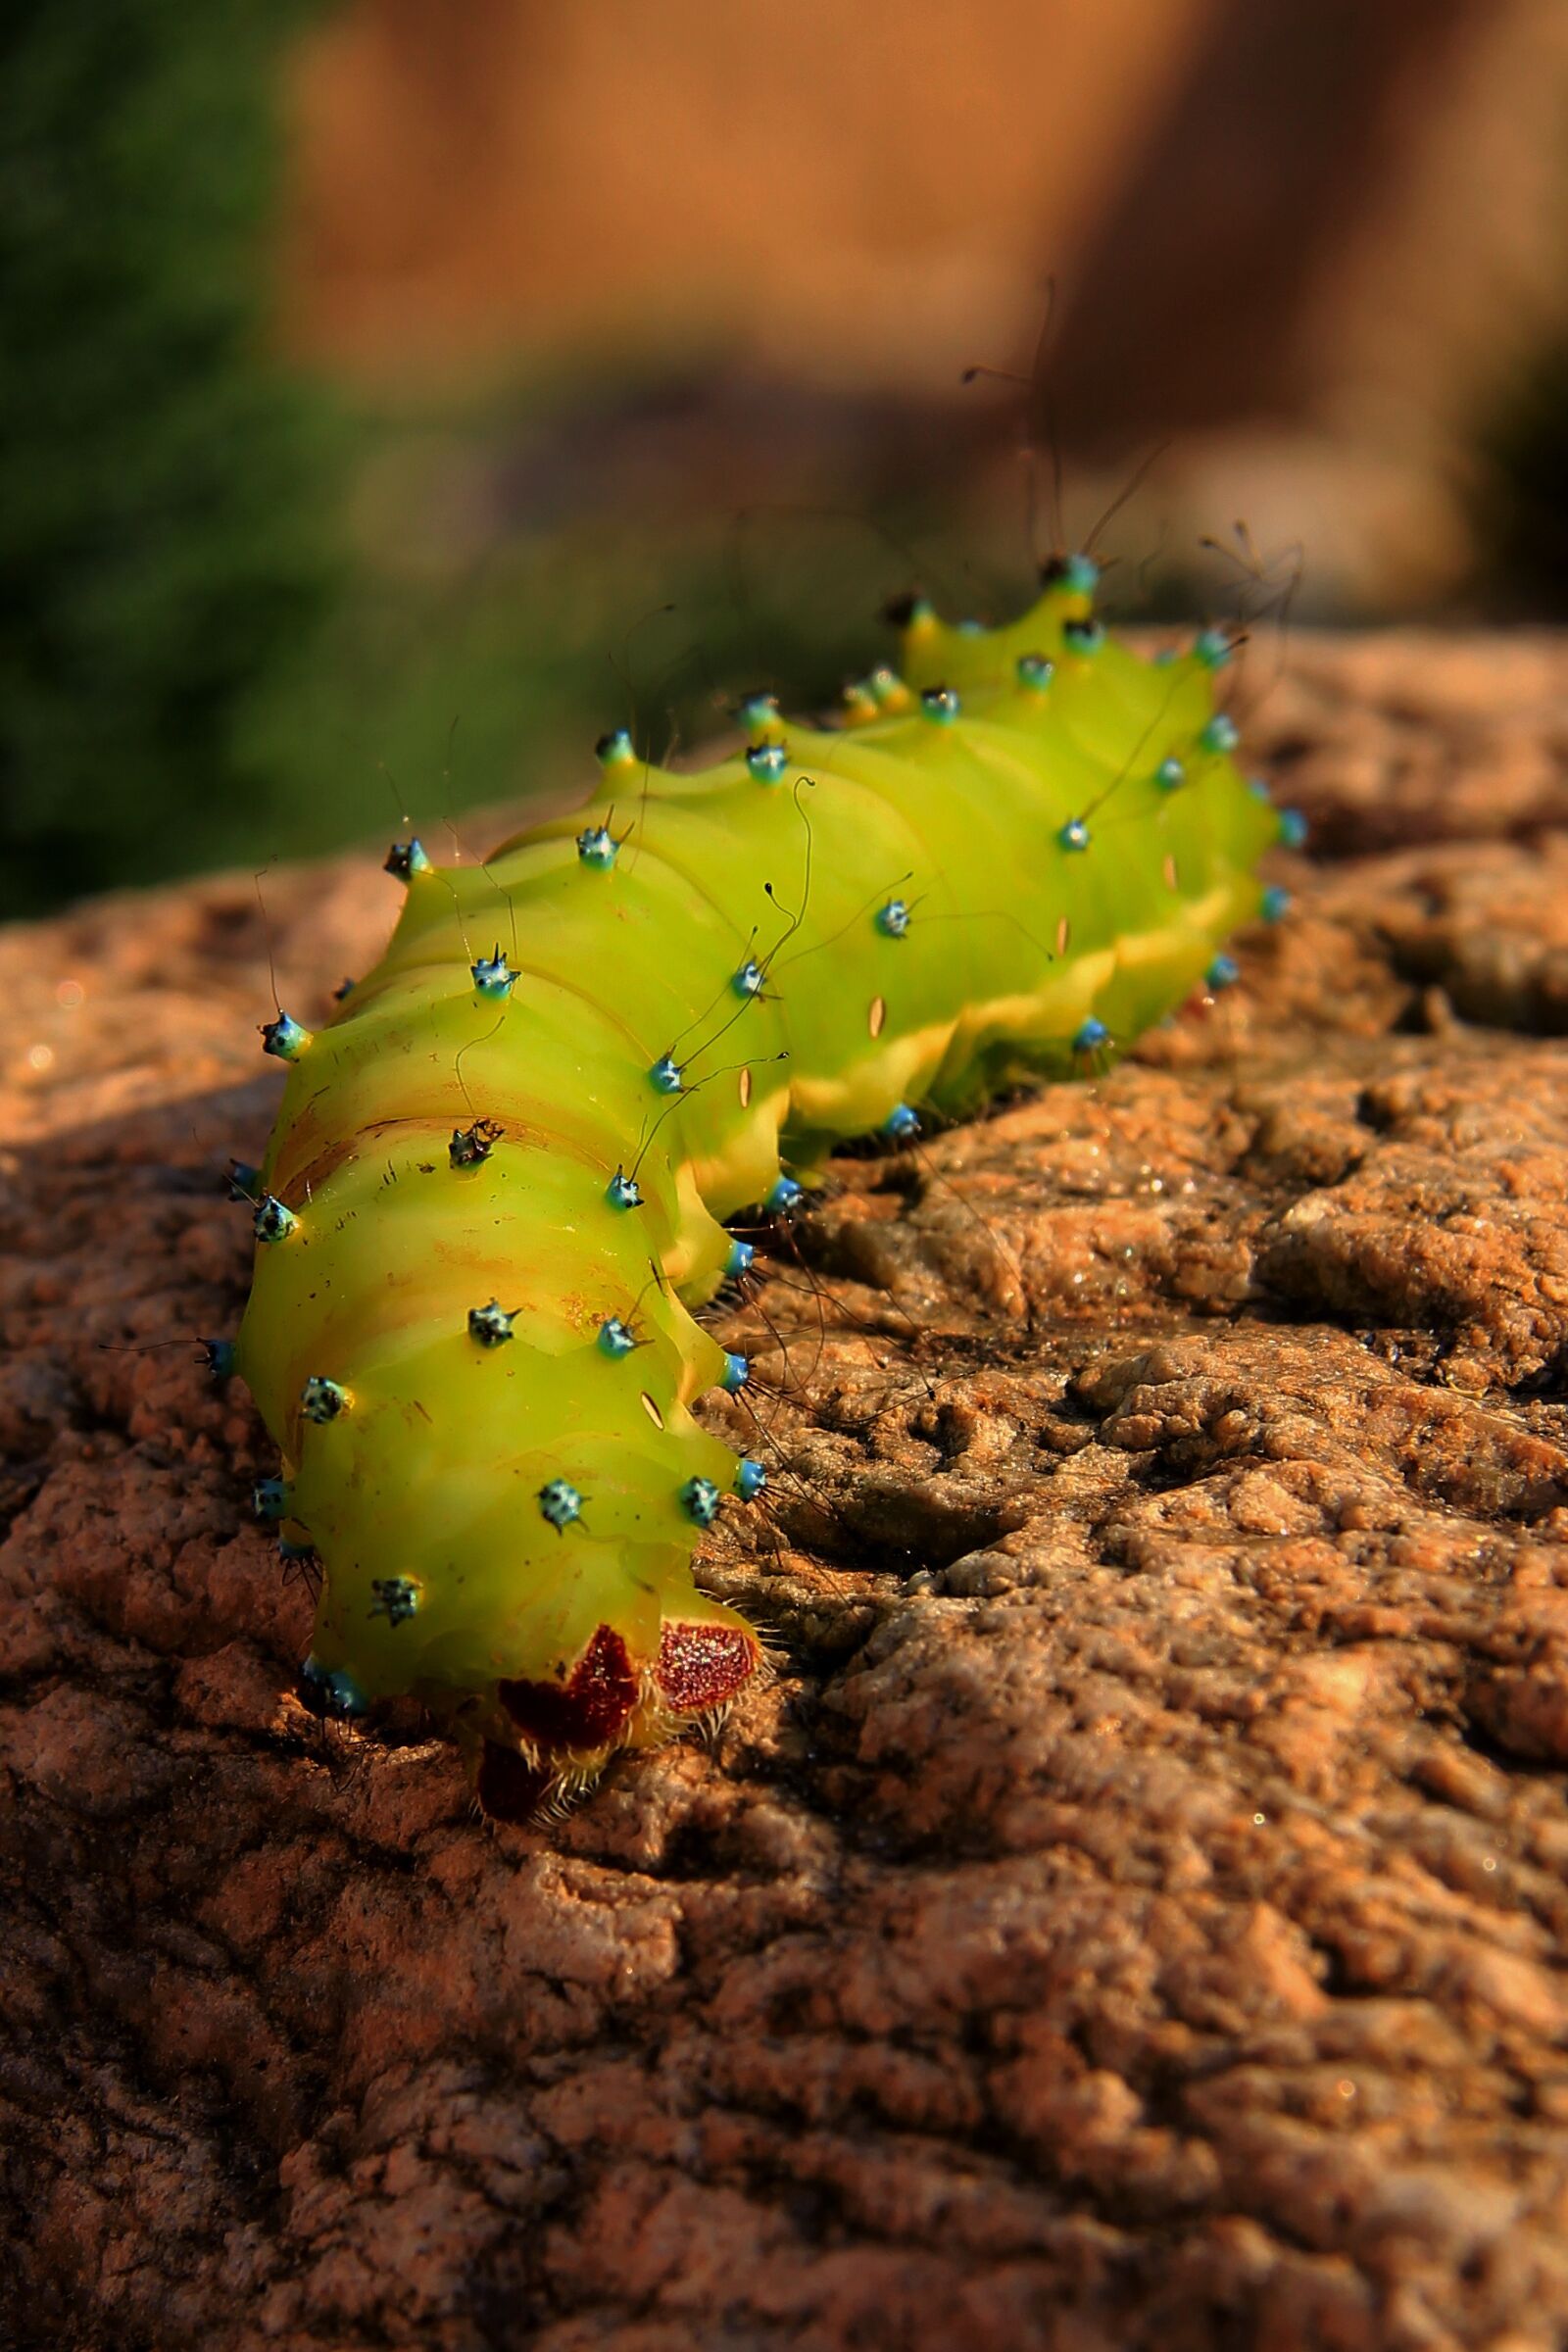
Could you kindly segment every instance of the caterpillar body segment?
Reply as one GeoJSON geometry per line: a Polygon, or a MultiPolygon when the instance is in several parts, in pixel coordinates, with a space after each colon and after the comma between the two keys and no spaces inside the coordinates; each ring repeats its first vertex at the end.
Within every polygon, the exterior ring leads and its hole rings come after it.
{"type": "Polygon", "coordinates": [[[247,1190],[259,1229],[254,1286],[233,1357],[283,1454],[268,1502],[285,1544],[317,1552],[324,1578],[301,1695],[319,1712],[343,1715],[412,1692],[455,1727],[488,1810],[512,1815],[726,1703],[759,1668],[756,1635],[692,1577],[702,1531],[758,1494],[766,1475],[700,1426],[690,1408],[705,1390],[746,1380],[695,1315],[751,1254],[724,1224],[748,1205],[785,1209],[836,1143],[872,1130],[906,1137],[924,1112],[958,1116],[1019,1078],[1096,1072],[1221,964],[1224,939],[1272,906],[1253,869],[1282,820],[1238,772],[1213,692],[1223,640],[1152,663],[1103,634],[1092,613],[1093,569],[1074,558],[1022,618],[994,632],[946,625],[923,604],[908,612],[901,663],[850,688],[839,725],[796,723],[764,696],[744,705],[745,745],[694,774],[643,767],[623,734],[605,738],[588,807],[507,840],[482,866],[438,867],[415,842],[388,857],[406,898],[388,952],[318,1031],[269,1023],[290,1048],[284,1099],[266,1161],[247,1190]]]}

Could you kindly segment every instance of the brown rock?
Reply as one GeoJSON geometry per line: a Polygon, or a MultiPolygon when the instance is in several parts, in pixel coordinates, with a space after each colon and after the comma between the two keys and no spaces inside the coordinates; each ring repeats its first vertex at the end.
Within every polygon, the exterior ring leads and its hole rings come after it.
{"type": "MultiPolygon", "coordinates": [[[[1517,648],[1463,646],[1466,697],[1408,641],[1306,649],[1287,711],[1337,861],[1295,864],[1298,915],[1242,944],[1243,986],[1185,1014],[1102,1084],[1054,1089],[890,1161],[849,1160],[761,1293],[727,1328],[779,1385],[774,1522],[714,1546],[711,1579],[768,1627],[775,1669],[716,1740],[623,1762],[563,1823],[488,1830],[472,1815],[452,1751],[406,1719],[356,1734],[317,1725],[286,1695],[311,1613],[246,1508],[266,1449],[242,1396],[199,1370],[192,1336],[233,1327],[247,1238],[218,1180],[226,1151],[255,1153],[276,1090],[253,1059],[266,953],[248,880],[105,903],[0,940],[9,1025],[3,1100],[4,1771],[3,2340],[41,2345],[545,2347],[548,2352],[950,2347],[1547,2351],[1568,2325],[1568,2071],[1563,2062],[1568,1716],[1568,1104],[1555,1013],[1565,853],[1545,784],[1511,802],[1470,790],[1469,742],[1532,773],[1568,685],[1568,651],[1533,644],[1535,693],[1517,697],[1517,648]],[[1419,841],[1390,847],[1403,743],[1427,746],[1438,806],[1419,841]],[[1396,718],[1371,683],[1400,676],[1396,718]]],[[[368,860],[280,875],[270,894],[281,987],[304,1017],[385,932],[386,887],[368,860]]]]}

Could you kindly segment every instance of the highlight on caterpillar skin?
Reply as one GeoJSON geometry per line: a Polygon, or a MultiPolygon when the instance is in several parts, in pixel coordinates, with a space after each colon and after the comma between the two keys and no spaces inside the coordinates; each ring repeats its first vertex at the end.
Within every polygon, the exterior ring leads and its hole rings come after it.
{"type": "Polygon", "coordinates": [[[615,1749],[650,1745],[724,1707],[759,1670],[757,1635],[694,1580],[703,1532],[760,1495],[766,1472],[701,1427],[690,1408],[703,1392],[746,1379],[696,1315],[752,1256],[724,1220],[792,1205],[841,1141],[962,1115],[1020,1079],[1097,1073],[1198,985],[1235,977],[1222,944],[1239,925],[1283,908],[1253,870],[1283,820],[1233,762],[1236,729],[1215,699],[1230,644],[1216,631],[1152,662],[1107,635],[1094,614],[1095,565],[1078,556],[1052,565],[1033,609],[997,630],[944,623],[921,599],[904,609],[901,661],[851,686],[833,725],[786,719],[765,694],[742,705],[743,746],[698,773],[645,766],[624,732],[602,739],[597,789],[582,811],[530,826],[478,865],[438,866],[416,840],[394,845],[386,864],[406,895],[387,954],[314,1031],[280,1008],[262,1038],[289,1074],[265,1164],[234,1171],[257,1232],[254,1288],[232,1353],[283,1456],[257,1498],[290,1555],[314,1551],[323,1578],[299,1695],[317,1714],[352,1719],[392,1695],[414,1694],[456,1732],[485,1810],[511,1819],[592,1778],[615,1749]]]}

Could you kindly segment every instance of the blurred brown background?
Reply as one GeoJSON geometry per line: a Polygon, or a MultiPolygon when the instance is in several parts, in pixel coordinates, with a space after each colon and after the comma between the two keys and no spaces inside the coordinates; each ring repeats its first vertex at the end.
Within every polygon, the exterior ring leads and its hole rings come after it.
{"type": "Polygon", "coordinates": [[[1084,515],[1135,456],[1170,440],[1150,504],[1189,538],[1246,513],[1257,539],[1304,538],[1309,597],[1321,608],[1405,606],[1458,588],[1475,559],[1469,508],[1483,481],[1475,442],[1568,315],[1568,10],[1554,0],[983,0],[960,11],[926,0],[728,0],[610,1],[577,11],[508,0],[361,0],[306,41],[293,75],[299,142],[285,298],[291,347],[376,387],[463,383],[480,369],[559,368],[612,355],[706,381],[716,416],[728,370],[825,396],[951,409],[957,461],[973,465],[958,374],[969,360],[1030,368],[1053,277],[1058,296],[1039,372],[1084,515]]]}
{"type": "Polygon", "coordinates": [[[626,719],[655,751],[711,730],[737,685],[817,700],[879,649],[878,604],[912,584],[982,615],[1025,598],[1038,557],[1102,527],[1111,616],[1215,616],[1290,599],[1296,617],[1499,619],[1568,615],[1568,8],[1559,0],[670,0],[545,7],[536,0],[24,0],[0,103],[0,912],[197,865],[298,854],[412,816],[432,831],[466,804],[569,781],[599,727],[626,719]]]}

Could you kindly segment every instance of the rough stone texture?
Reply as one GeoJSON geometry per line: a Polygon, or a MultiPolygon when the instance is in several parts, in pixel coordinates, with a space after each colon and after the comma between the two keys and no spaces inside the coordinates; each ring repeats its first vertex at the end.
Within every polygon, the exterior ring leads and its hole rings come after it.
{"type": "MultiPolygon", "coordinates": [[[[239,1389],[214,1391],[182,1335],[232,1327],[248,1244],[216,1171],[262,1141],[275,1089],[248,1031],[270,1007],[249,878],[98,906],[0,940],[5,998],[3,1737],[8,1928],[0,1950],[5,2341],[47,2347],[540,2346],[543,2352],[932,2352],[966,2343],[1059,2351],[1550,2352],[1568,2328],[1568,2081],[1562,1943],[1568,1921],[1568,837],[1562,773],[1568,647],[1308,641],[1256,723],[1334,857],[1293,860],[1298,914],[1244,944],[1242,987],[1183,1015],[1102,1084],[1051,1091],[894,1160],[854,1160],[728,1329],[801,1385],[761,1403],[779,1451],[774,1517],[727,1523],[711,1574],[770,1628],[773,1672],[713,1740],[624,1764],[560,1824],[496,1832],[472,1818],[453,1754],[410,1719],[359,1736],[315,1725],[286,1693],[310,1611],[246,1510],[265,1448],[239,1389]]],[[[363,860],[273,876],[267,889],[281,985],[303,1014],[382,937],[392,887],[363,860]]]]}

